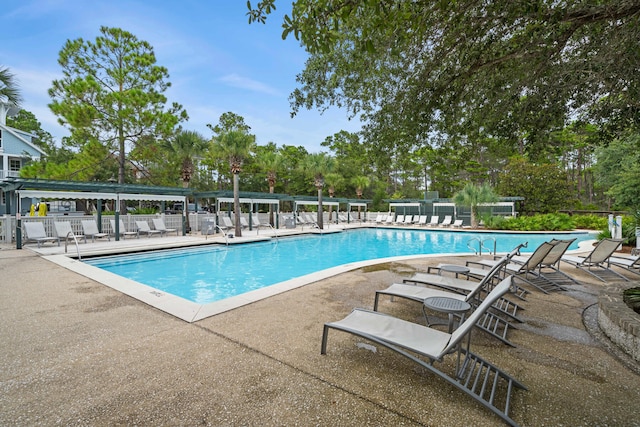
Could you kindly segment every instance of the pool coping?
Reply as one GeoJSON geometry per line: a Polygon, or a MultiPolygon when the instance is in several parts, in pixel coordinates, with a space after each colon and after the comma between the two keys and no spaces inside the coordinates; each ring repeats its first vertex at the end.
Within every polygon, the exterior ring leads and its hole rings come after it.
{"type": "Polygon", "coordinates": [[[191,323],[231,310],[250,304],[254,302],[334,276],[353,270],[377,264],[430,257],[459,256],[469,256],[473,253],[444,253],[428,255],[424,254],[390,257],[349,263],[301,276],[285,281],[222,300],[204,304],[196,303],[138,282],[98,268],[66,255],[52,255],[42,257],[49,261],[100,283],[187,322],[191,323]]]}
{"type": "MultiPolygon", "coordinates": [[[[431,257],[460,257],[476,255],[470,252],[462,253],[421,254],[381,258],[349,263],[301,276],[222,300],[204,304],[193,302],[180,297],[87,264],[75,258],[70,254],[53,254],[49,255],[41,254],[43,258],[138,300],[187,322],[192,323],[279,294],[343,273],[360,268],[383,263],[431,257]]],[[[573,253],[589,251],[593,244],[593,240],[587,240],[579,243],[579,248],[568,252],[573,253]]],[[[242,244],[264,240],[256,236],[242,239],[242,244]]],[[[191,244],[169,245],[167,246],[193,247],[200,246],[205,243],[201,241],[191,244]]],[[[131,252],[131,248],[120,248],[119,253],[131,252]]],[[[105,251],[112,255],[117,254],[115,250],[105,251]]],[[[147,250],[158,250],[158,247],[151,248],[147,246],[147,250]]],[[[310,230],[305,233],[296,233],[297,235],[308,234],[310,230]]],[[[241,243],[240,238],[234,243],[241,243]]],[[[215,243],[210,240],[208,244],[215,243]]],[[[136,248],[136,252],[142,249],[136,248]]]]}

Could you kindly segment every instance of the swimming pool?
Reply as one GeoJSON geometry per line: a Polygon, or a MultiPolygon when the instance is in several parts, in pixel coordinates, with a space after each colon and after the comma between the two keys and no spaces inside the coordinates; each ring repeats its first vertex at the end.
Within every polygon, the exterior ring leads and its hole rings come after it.
{"type": "MultiPolygon", "coordinates": [[[[186,249],[157,251],[146,253],[90,259],[85,263],[198,304],[206,304],[260,289],[301,276],[345,264],[367,260],[413,255],[470,253],[469,240],[496,238],[497,252],[507,252],[520,243],[528,242],[528,246],[522,252],[531,252],[540,244],[553,238],[568,238],[566,234],[554,234],[550,233],[530,234],[511,233],[497,234],[400,229],[359,229],[330,234],[299,236],[249,244],[186,249]]],[[[570,249],[576,249],[580,241],[592,239],[592,235],[585,233],[571,233],[577,240],[570,249]]],[[[493,249],[493,240],[488,245],[493,249]]]]}

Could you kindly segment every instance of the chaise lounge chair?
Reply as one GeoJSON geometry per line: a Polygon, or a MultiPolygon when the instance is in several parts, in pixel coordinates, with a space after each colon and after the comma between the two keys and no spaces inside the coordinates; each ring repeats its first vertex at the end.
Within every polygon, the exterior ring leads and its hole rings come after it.
{"type": "Polygon", "coordinates": [[[430,227],[433,227],[438,226],[439,222],[439,216],[437,215],[433,215],[431,218],[431,219],[426,225],[430,227]]]}
{"type": "Polygon", "coordinates": [[[592,275],[601,281],[605,282],[609,279],[621,279],[628,281],[626,277],[609,268],[609,261],[613,254],[621,244],[623,240],[606,238],[601,240],[587,256],[563,255],[560,260],[579,268],[592,275]]]}
{"type": "Polygon", "coordinates": [[[163,232],[160,230],[155,230],[151,229],[147,221],[135,221],[138,233],[141,234],[146,234],[150,239],[151,235],[158,234],[162,236],[163,232]]]}
{"type": "Polygon", "coordinates": [[[451,334],[403,320],[382,313],[361,309],[355,309],[346,317],[340,321],[325,323],[322,336],[321,353],[326,355],[328,332],[332,329],[353,334],[387,348],[405,357],[431,372],[468,395],[500,417],[504,421],[513,426],[518,425],[509,415],[511,400],[511,393],[514,388],[527,389],[524,385],[499,368],[470,351],[470,334],[474,326],[490,307],[509,290],[513,278],[507,277],[497,285],[474,312],[451,334]],[[455,372],[452,376],[434,366],[435,362],[440,362],[448,355],[457,349],[457,360],[455,372]],[[464,361],[459,362],[464,354],[464,361]]]}
{"type": "Polygon", "coordinates": [[[439,225],[442,227],[447,227],[451,226],[452,222],[452,218],[450,215],[446,215],[442,222],[439,225]]]}
{"type": "MultiPolygon", "coordinates": [[[[527,259],[524,263],[520,264],[513,262],[509,263],[505,268],[506,274],[510,274],[522,281],[532,286],[537,288],[543,292],[548,293],[547,288],[557,286],[543,276],[539,274],[540,265],[545,258],[554,246],[551,242],[543,242],[527,259]]],[[[486,267],[491,266],[491,260],[479,260],[477,261],[467,261],[465,265],[478,265],[486,267]]]]}
{"type": "Polygon", "coordinates": [[[176,233],[176,236],[178,236],[178,229],[174,228],[167,228],[162,218],[153,218],[152,220],[155,229],[161,231],[161,235],[162,235],[174,232],[176,233]]]}
{"type": "MultiPolygon", "coordinates": [[[[137,231],[127,231],[127,230],[124,223],[120,218],[118,225],[119,225],[119,232],[120,236],[124,239],[128,236],[139,238],[139,232],[137,231]]],[[[114,235],[115,235],[116,231],[116,224],[114,219],[110,219],[111,230],[114,235]]]]}
{"type": "MultiPolygon", "coordinates": [[[[481,282],[477,282],[436,275],[431,275],[431,279],[418,284],[396,283],[384,290],[376,291],[373,310],[378,312],[379,296],[384,295],[409,299],[423,304],[425,299],[435,297],[445,297],[468,302],[472,307],[477,306],[481,303],[483,298],[482,293],[488,294],[494,286],[492,282],[499,272],[509,261],[511,254],[505,256],[492,268],[490,272],[481,282]],[[432,287],[442,288],[436,290],[432,287]]],[[[509,327],[514,325],[489,310],[476,322],[476,327],[484,331],[508,345],[516,346],[507,339],[509,327]]],[[[520,307],[501,296],[490,309],[521,322],[516,315],[520,307]]],[[[429,322],[424,311],[425,319],[429,322]]]]}
{"type": "MultiPolygon", "coordinates": [[[[570,276],[561,271],[559,266],[561,258],[566,252],[570,246],[576,239],[561,240],[553,239],[549,242],[554,245],[545,258],[541,262],[537,273],[549,282],[539,281],[538,285],[548,291],[565,290],[564,285],[570,285],[579,284],[579,282],[570,276]]],[[[523,263],[528,258],[524,257],[514,257],[514,262],[523,263]]]]}
{"type": "Polygon", "coordinates": [[[640,275],[640,256],[629,256],[618,255],[609,257],[609,264],[623,269],[629,272],[634,273],[640,275]]]}
{"type": "Polygon", "coordinates": [[[51,237],[47,236],[43,223],[33,221],[35,222],[23,222],[22,227],[24,229],[26,236],[26,241],[34,241],[37,243],[37,247],[40,248],[43,243],[50,242],[58,242],[58,246],[60,246],[59,238],[55,237],[51,237]]]}
{"type": "Polygon", "coordinates": [[[457,219],[453,222],[452,227],[455,228],[462,228],[463,224],[463,220],[461,219],[457,219]]]}
{"type": "Polygon", "coordinates": [[[108,241],[110,241],[110,237],[108,233],[100,232],[99,231],[95,220],[83,220],[81,221],[84,234],[85,244],[87,240],[87,237],[91,237],[93,243],[96,238],[104,238],[106,237],[108,241]]]}
{"type": "Polygon", "coordinates": [[[258,215],[254,214],[251,215],[252,223],[252,227],[258,230],[261,228],[269,228],[273,229],[273,227],[268,223],[260,223],[258,215]]]}
{"type": "MultiPolygon", "coordinates": [[[[554,239],[548,242],[553,246],[547,254],[540,262],[536,268],[530,271],[535,277],[530,279],[534,286],[546,293],[550,291],[567,290],[561,284],[579,284],[572,278],[559,270],[560,260],[575,239],[562,240],[554,239]]],[[[532,255],[519,255],[512,258],[513,263],[523,265],[529,262],[532,255]]],[[[481,260],[476,263],[486,266],[491,266],[497,261],[493,260],[481,260]]],[[[506,269],[511,271],[512,273],[517,274],[515,265],[512,265],[506,269]]]]}
{"type": "Polygon", "coordinates": [[[426,226],[427,224],[427,216],[425,215],[420,215],[418,220],[417,223],[420,226],[426,226]]]}
{"type": "Polygon", "coordinates": [[[73,241],[73,240],[84,236],[81,234],[77,234],[72,230],[71,223],[67,221],[54,221],[54,229],[55,229],[58,241],[58,246],[61,240],[68,241],[73,241]]]}
{"type": "Polygon", "coordinates": [[[225,215],[221,215],[220,217],[221,223],[217,225],[221,230],[225,231],[230,230],[234,230],[235,228],[233,223],[229,217],[225,215]]]}

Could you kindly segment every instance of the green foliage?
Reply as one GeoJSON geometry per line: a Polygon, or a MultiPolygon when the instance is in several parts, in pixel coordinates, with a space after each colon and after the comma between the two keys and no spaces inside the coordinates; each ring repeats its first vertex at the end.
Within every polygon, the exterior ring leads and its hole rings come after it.
{"type": "Polygon", "coordinates": [[[539,214],[541,215],[525,216],[511,217],[500,220],[491,219],[488,223],[502,230],[525,231],[569,231],[574,229],[574,225],[570,216],[566,214],[539,214]]]}
{"type": "Polygon", "coordinates": [[[500,175],[497,189],[503,196],[520,196],[525,198],[520,210],[523,214],[535,213],[549,213],[570,207],[572,203],[572,192],[567,181],[566,173],[554,164],[535,165],[520,157],[511,159],[500,175]]]}
{"type": "Polygon", "coordinates": [[[608,189],[606,193],[614,199],[614,207],[620,209],[626,209],[640,206],[640,134],[634,134],[621,139],[617,139],[613,141],[606,147],[600,148],[597,152],[597,159],[596,170],[599,183],[608,189]]]}
{"type": "Polygon", "coordinates": [[[579,229],[596,230],[600,230],[608,227],[608,221],[607,217],[595,215],[575,215],[571,217],[573,221],[574,228],[579,229]]]}
{"type": "Polygon", "coordinates": [[[197,131],[181,130],[171,138],[164,140],[161,145],[162,149],[165,150],[167,162],[162,166],[169,166],[170,170],[179,173],[175,182],[181,181],[183,188],[189,187],[194,171],[196,158],[202,157],[209,146],[209,142],[201,135],[197,131]]]}
{"type": "Polygon", "coordinates": [[[479,205],[485,203],[492,203],[498,200],[498,196],[497,195],[490,186],[485,184],[479,185],[468,183],[465,187],[454,195],[452,200],[456,205],[471,208],[471,227],[476,228],[478,224],[479,212],[479,205]]]}
{"type": "Polygon", "coordinates": [[[640,211],[636,211],[633,215],[626,215],[622,217],[622,238],[625,239],[625,243],[631,245],[635,246],[637,240],[636,231],[636,227],[640,227],[640,211]]]}
{"type": "Polygon", "coordinates": [[[631,308],[636,312],[640,313],[640,287],[633,287],[635,288],[630,288],[623,291],[623,301],[631,308]]]}
{"type": "MultiPolygon", "coordinates": [[[[488,135],[502,135],[510,144],[524,144],[522,153],[538,154],[549,134],[575,113],[606,119],[617,130],[637,125],[638,91],[628,89],[639,87],[637,68],[640,57],[636,42],[640,37],[640,19],[636,3],[607,0],[596,2],[486,2],[482,1],[440,2],[389,0],[336,1],[332,0],[297,0],[292,3],[292,13],[283,17],[283,37],[291,35],[301,42],[311,55],[299,79],[300,87],[291,95],[294,109],[341,105],[356,115],[361,114],[368,120],[369,142],[391,140],[394,134],[404,141],[427,140],[436,128],[449,136],[470,134],[481,126],[488,135]]],[[[263,0],[249,5],[249,21],[263,23],[275,7],[276,0],[263,0]]]]}
{"type": "Polygon", "coordinates": [[[125,183],[126,145],[135,145],[141,137],[152,135],[161,139],[172,134],[179,122],[187,119],[186,113],[177,102],[166,108],[167,99],[163,94],[170,86],[167,69],[157,65],[155,55],[149,43],[139,40],[132,34],[117,28],[100,27],[100,35],[93,43],[82,39],[68,40],[59,55],[63,78],[53,81],[49,91],[52,101],[49,107],[62,123],[71,129],[71,140],[80,148],[88,141],[97,141],[104,145],[109,152],[119,152],[119,162],[118,182],[125,183]]]}
{"type": "Polygon", "coordinates": [[[17,80],[14,74],[6,67],[0,65],[0,102],[5,102],[12,105],[17,106],[22,102],[22,98],[19,89],[17,80]]]}
{"type": "Polygon", "coordinates": [[[37,119],[34,114],[28,111],[21,109],[17,114],[11,117],[7,117],[6,122],[8,126],[28,132],[37,136],[33,140],[34,144],[45,151],[48,154],[56,148],[53,139],[52,135],[48,132],[42,129],[41,124],[37,119]]]}

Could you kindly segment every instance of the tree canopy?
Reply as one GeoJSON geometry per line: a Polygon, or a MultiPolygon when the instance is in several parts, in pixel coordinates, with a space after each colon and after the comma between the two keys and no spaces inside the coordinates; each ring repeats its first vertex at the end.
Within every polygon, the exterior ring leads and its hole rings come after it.
{"type": "Polygon", "coordinates": [[[59,117],[60,123],[70,128],[73,140],[81,146],[88,141],[98,141],[111,151],[119,153],[119,163],[118,182],[123,183],[127,144],[134,146],[140,139],[150,136],[161,138],[170,136],[180,121],[188,119],[186,113],[179,104],[174,103],[166,109],[167,98],[162,94],[169,86],[167,69],[157,65],[153,49],[149,43],[137,39],[132,33],[116,28],[101,27],[99,36],[94,42],[86,41],[81,38],[67,41],[59,54],[59,63],[62,67],[63,79],[53,81],[49,94],[53,98],[49,108],[59,117]]]}
{"type": "MultiPolygon", "coordinates": [[[[569,117],[583,116],[598,122],[605,122],[615,131],[640,124],[640,48],[640,2],[609,0],[597,2],[582,0],[577,1],[525,0],[490,2],[477,0],[447,1],[364,0],[360,1],[314,0],[295,0],[291,14],[283,18],[283,38],[291,34],[299,40],[311,55],[298,79],[299,86],[290,97],[294,113],[301,108],[326,108],[334,105],[347,108],[353,116],[360,115],[368,125],[365,130],[366,142],[413,149],[432,139],[434,133],[443,133],[450,137],[474,132],[504,139],[533,153],[549,132],[564,127],[569,117]]],[[[249,9],[249,22],[264,22],[276,5],[276,0],[262,0],[249,9]]]]}

